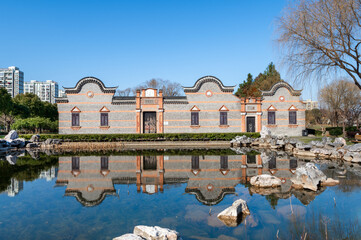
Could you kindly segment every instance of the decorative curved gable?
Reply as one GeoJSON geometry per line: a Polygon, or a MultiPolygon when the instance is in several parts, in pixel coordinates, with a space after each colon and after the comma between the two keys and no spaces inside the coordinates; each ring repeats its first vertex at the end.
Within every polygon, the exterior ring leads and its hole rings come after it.
{"type": "Polygon", "coordinates": [[[187,193],[195,195],[197,200],[205,205],[211,206],[217,204],[223,200],[225,196],[226,195],[235,193],[235,191],[234,187],[225,187],[223,188],[222,188],[218,191],[214,191],[214,195],[212,196],[208,196],[208,198],[202,193],[200,189],[194,188],[186,188],[185,191],[187,193]]]}
{"type": "Polygon", "coordinates": [[[89,200],[83,197],[83,195],[81,191],[77,190],[66,190],[65,192],[65,196],[73,196],[78,200],[76,201],[80,202],[83,206],[90,207],[98,205],[103,202],[103,201],[107,195],[116,195],[116,193],[114,189],[107,189],[100,192],[98,198],[93,200],[89,200]]]}
{"type": "Polygon", "coordinates": [[[206,76],[197,80],[193,87],[183,87],[185,93],[190,92],[198,92],[201,87],[204,83],[211,82],[212,82],[218,85],[218,86],[222,92],[233,92],[235,86],[224,86],[222,82],[217,78],[213,76],[206,76]]]}
{"type": "Polygon", "coordinates": [[[276,92],[277,90],[281,88],[285,88],[289,91],[292,96],[300,96],[302,91],[303,90],[294,90],[287,82],[281,81],[283,82],[279,82],[273,85],[271,89],[268,91],[261,91],[263,96],[273,96],[276,92]]]}
{"type": "Polygon", "coordinates": [[[78,81],[78,82],[74,88],[66,88],[64,87],[66,95],[67,94],[75,94],[80,92],[85,84],[92,83],[97,84],[103,93],[113,93],[113,95],[116,91],[117,87],[105,87],[104,83],[100,80],[94,77],[85,77],[78,81]]]}

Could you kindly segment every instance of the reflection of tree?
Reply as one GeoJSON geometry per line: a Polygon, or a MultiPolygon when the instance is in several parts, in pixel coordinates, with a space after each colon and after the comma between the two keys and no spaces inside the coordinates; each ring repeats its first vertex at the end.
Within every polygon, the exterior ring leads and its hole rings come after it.
{"type": "Polygon", "coordinates": [[[359,179],[358,179],[354,176],[353,175],[354,179],[344,179],[346,180],[340,179],[340,184],[336,186],[337,190],[339,190],[345,193],[350,193],[354,191],[355,190],[359,189],[361,187],[361,183],[359,179]]]}
{"type": "Polygon", "coordinates": [[[328,215],[327,217],[321,213],[317,215],[313,214],[311,220],[305,221],[303,217],[299,215],[292,214],[291,217],[289,227],[289,231],[280,234],[287,238],[284,239],[345,239],[359,239],[359,236],[361,236],[361,227],[358,222],[357,218],[345,220],[341,219],[337,211],[336,210],[332,216],[328,215]]]}
{"type": "Polygon", "coordinates": [[[17,159],[16,165],[11,165],[7,162],[3,161],[0,161],[0,192],[4,191],[10,183],[11,178],[17,179],[19,181],[32,181],[38,178],[41,171],[50,169],[53,166],[57,164],[58,160],[58,156],[48,156],[44,154],[40,154],[39,159],[34,159],[27,155],[17,159]]]}
{"type": "Polygon", "coordinates": [[[265,198],[270,204],[273,209],[275,209],[275,208],[277,205],[278,204],[278,200],[279,198],[272,194],[271,195],[265,196],[265,198]]]}

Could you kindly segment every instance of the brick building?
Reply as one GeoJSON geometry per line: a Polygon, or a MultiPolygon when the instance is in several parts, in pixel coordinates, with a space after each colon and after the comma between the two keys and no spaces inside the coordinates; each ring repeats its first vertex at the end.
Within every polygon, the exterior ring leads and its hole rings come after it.
{"type": "Polygon", "coordinates": [[[287,82],[280,82],[274,85],[271,90],[262,92],[262,98],[239,98],[233,94],[235,86],[224,86],[220,80],[211,76],[206,76],[197,80],[193,87],[183,87],[185,95],[176,97],[164,96],[161,90],[148,88],[137,91],[136,96],[125,97],[115,96],[116,87],[106,87],[103,82],[93,77],[82,78],[73,88],[65,88],[66,97],[56,99],[59,112],[59,134],[70,134],[131,133],[197,133],[220,132],[259,132],[263,126],[267,126],[274,135],[285,134],[292,136],[300,136],[305,126],[305,105],[300,99],[301,91],[294,90],[287,82]]]}

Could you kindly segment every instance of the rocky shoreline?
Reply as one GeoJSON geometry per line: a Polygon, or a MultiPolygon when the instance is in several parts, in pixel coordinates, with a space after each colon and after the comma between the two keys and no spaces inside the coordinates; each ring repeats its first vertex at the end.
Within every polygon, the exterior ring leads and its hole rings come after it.
{"type": "Polygon", "coordinates": [[[64,150],[68,149],[85,150],[109,150],[113,149],[152,148],[166,147],[167,148],[186,148],[190,147],[195,148],[224,148],[231,147],[231,149],[239,153],[243,153],[243,148],[252,148],[262,153],[268,150],[275,151],[283,151],[292,156],[309,159],[340,160],[352,163],[361,163],[361,143],[352,145],[347,145],[346,140],[341,137],[334,139],[327,137],[323,137],[321,141],[312,141],[307,144],[297,139],[286,136],[273,136],[267,127],[262,127],[261,138],[253,138],[245,136],[237,136],[229,143],[225,141],[219,142],[169,142],[165,143],[163,142],[148,144],[144,144],[144,142],[138,142],[134,143],[130,142],[89,142],[64,142],[59,139],[47,139],[40,143],[40,135],[33,135],[29,141],[18,137],[18,133],[14,130],[10,131],[4,138],[0,140],[0,153],[7,153],[22,150],[40,150],[55,149],[64,150]]]}
{"type": "Polygon", "coordinates": [[[0,153],[5,153],[9,152],[22,150],[27,149],[49,149],[56,145],[58,145],[62,143],[62,141],[58,139],[48,139],[44,142],[40,142],[40,136],[36,134],[31,137],[30,140],[26,140],[23,138],[19,138],[18,134],[15,130],[11,130],[4,138],[5,139],[0,139],[0,153]]]}
{"type": "Polygon", "coordinates": [[[236,150],[241,147],[248,147],[256,149],[269,149],[277,151],[282,150],[293,156],[306,158],[319,159],[340,160],[353,163],[361,163],[361,143],[352,145],[347,145],[345,139],[341,137],[337,138],[333,141],[331,137],[323,137],[321,141],[312,141],[308,144],[293,138],[286,136],[272,136],[269,130],[265,126],[262,129],[260,138],[251,138],[244,136],[237,136],[235,139],[231,140],[231,147],[236,150]]]}

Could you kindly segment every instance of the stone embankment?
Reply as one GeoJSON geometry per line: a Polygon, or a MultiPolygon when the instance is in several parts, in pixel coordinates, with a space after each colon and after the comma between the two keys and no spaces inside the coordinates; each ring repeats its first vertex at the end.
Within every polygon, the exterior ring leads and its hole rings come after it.
{"type": "Polygon", "coordinates": [[[346,140],[341,137],[337,138],[333,141],[331,137],[326,137],[322,138],[322,141],[312,141],[308,144],[305,143],[296,139],[285,136],[272,136],[267,128],[263,126],[261,133],[261,137],[256,139],[244,136],[238,136],[230,142],[232,148],[241,147],[248,147],[260,149],[269,149],[277,151],[283,150],[294,156],[306,158],[321,159],[337,159],[354,163],[361,163],[361,143],[353,145],[346,145],[346,140]]]}

